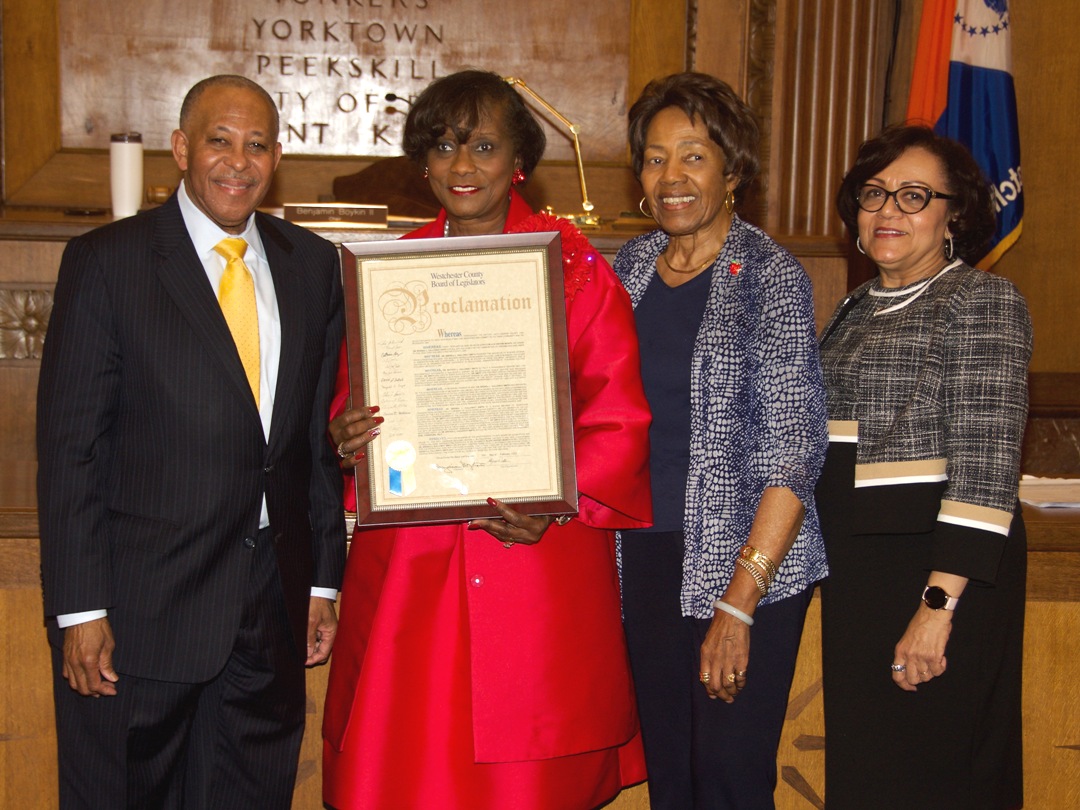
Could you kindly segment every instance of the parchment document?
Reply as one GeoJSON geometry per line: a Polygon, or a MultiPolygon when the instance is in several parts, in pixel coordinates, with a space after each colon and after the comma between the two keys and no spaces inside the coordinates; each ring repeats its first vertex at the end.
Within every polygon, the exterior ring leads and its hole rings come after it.
{"type": "Polygon", "coordinates": [[[470,252],[467,257],[435,254],[362,259],[357,268],[363,352],[362,367],[367,404],[379,405],[386,422],[367,452],[372,512],[414,506],[485,504],[487,496],[516,502],[541,501],[561,496],[558,399],[553,370],[551,303],[545,253],[535,249],[528,251],[470,252]]]}

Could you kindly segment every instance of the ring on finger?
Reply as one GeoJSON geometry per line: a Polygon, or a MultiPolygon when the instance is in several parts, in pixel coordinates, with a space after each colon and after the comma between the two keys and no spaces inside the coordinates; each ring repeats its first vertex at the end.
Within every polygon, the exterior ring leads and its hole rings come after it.
{"type": "Polygon", "coordinates": [[[901,673],[906,671],[906,666],[903,664],[891,664],[890,669],[894,672],[901,673]]]}
{"type": "Polygon", "coordinates": [[[733,672],[726,676],[726,681],[729,683],[735,683],[736,679],[736,674],[733,672]]]}
{"type": "Polygon", "coordinates": [[[741,671],[736,671],[735,674],[736,677],[742,679],[746,678],[747,673],[746,669],[741,671]]]}
{"type": "Polygon", "coordinates": [[[346,440],[344,440],[337,445],[337,453],[339,457],[343,459],[347,457],[350,454],[344,450],[344,445],[346,440]]]}
{"type": "Polygon", "coordinates": [[[710,681],[711,673],[707,671],[704,671],[699,673],[699,679],[702,684],[708,684],[710,681]]]}

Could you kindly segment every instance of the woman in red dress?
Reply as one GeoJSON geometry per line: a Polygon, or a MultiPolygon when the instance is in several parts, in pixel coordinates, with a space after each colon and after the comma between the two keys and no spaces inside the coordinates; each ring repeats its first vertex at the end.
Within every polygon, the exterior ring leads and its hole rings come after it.
{"type": "MultiPolygon", "coordinates": [[[[495,74],[467,70],[435,81],[414,102],[405,127],[404,152],[422,167],[443,207],[437,220],[405,238],[558,230],[561,234],[580,514],[563,525],[492,502],[497,518],[460,524],[358,529],[354,535],[342,592],[340,626],[330,673],[324,721],[324,800],[334,808],[484,808],[542,810],[596,807],[645,776],[622,624],[613,530],[648,525],[651,519],[647,469],[649,413],[640,382],[638,350],[630,301],[606,262],[570,222],[533,212],[513,188],[537,165],[545,145],[543,133],[514,90],[495,74]]],[[[395,418],[370,402],[348,410],[348,374],[342,362],[330,431],[347,471],[356,465],[367,443],[395,418]]],[[[346,502],[356,504],[351,476],[346,476],[346,502]]]]}

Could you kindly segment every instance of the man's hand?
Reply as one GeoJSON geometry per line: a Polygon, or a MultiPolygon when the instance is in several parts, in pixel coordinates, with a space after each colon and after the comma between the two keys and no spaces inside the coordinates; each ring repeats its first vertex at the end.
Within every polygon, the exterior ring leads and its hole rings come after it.
{"type": "Polygon", "coordinates": [[[306,666],[312,666],[324,663],[328,660],[336,637],[338,622],[333,601],[313,595],[310,599],[307,635],[307,653],[306,666]]]}
{"type": "Polygon", "coordinates": [[[115,643],[108,618],[101,618],[65,628],[64,635],[62,675],[68,680],[70,686],[81,695],[99,697],[103,695],[113,696],[117,694],[115,684],[119,679],[113,668],[112,659],[115,643]]]}

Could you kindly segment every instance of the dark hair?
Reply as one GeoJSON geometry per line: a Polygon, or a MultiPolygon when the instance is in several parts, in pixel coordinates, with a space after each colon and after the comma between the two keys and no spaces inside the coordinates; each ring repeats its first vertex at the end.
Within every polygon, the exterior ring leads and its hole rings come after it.
{"type": "Polygon", "coordinates": [[[435,80],[425,88],[412,104],[405,123],[403,138],[403,149],[408,158],[423,166],[428,152],[444,134],[449,127],[459,143],[465,143],[485,116],[502,113],[501,122],[512,143],[522,169],[528,176],[543,156],[546,145],[544,132],[519,95],[503,78],[492,72],[476,70],[464,70],[435,80]]]}
{"type": "Polygon", "coordinates": [[[681,110],[691,121],[700,120],[705,124],[710,137],[723,151],[726,163],[725,172],[738,178],[737,192],[752,182],[759,170],[758,146],[759,129],[755,114],[726,83],[707,74],[695,72],[685,72],[653,80],[644,89],[629,111],[628,136],[634,174],[640,179],[644,161],[644,151],[648,128],[654,116],[662,110],[671,107],[681,110]]]}
{"type": "Polygon", "coordinates": [[[206,91],[216,87],[235,87],[249,90],[262,97],[270,110],[273,129],[272,140],[276,143],[280,129],[280,121],[278,109],[273,99],[265,89],[255,82],[243,76],[230,74],[222,74],[209,77],[198,82],[189,90],[184,99],[180,110],[179,127],[186,132],[186,127],[198,101],[206,91]]]}
{"type": "Polygon", "coordinates": [[[926,126],[897,125],[885,129],[880,135],[864,142],[860,147],[854,164],[843,180],[836,199],[837,211],[852,235],[858,235],[858,213],[857,192],[868,180],[883,170],[911,148],[922,148],[937,158],[945,175],[946,188],[934,190],[954,195],[955,199],[947,201],[950,218],[948,223],[956,255],[971,263],[982,257],[982,251],[995,228],[995,215],[987,179],[967,148],[961,143],[939,135],[926,126]]]}

